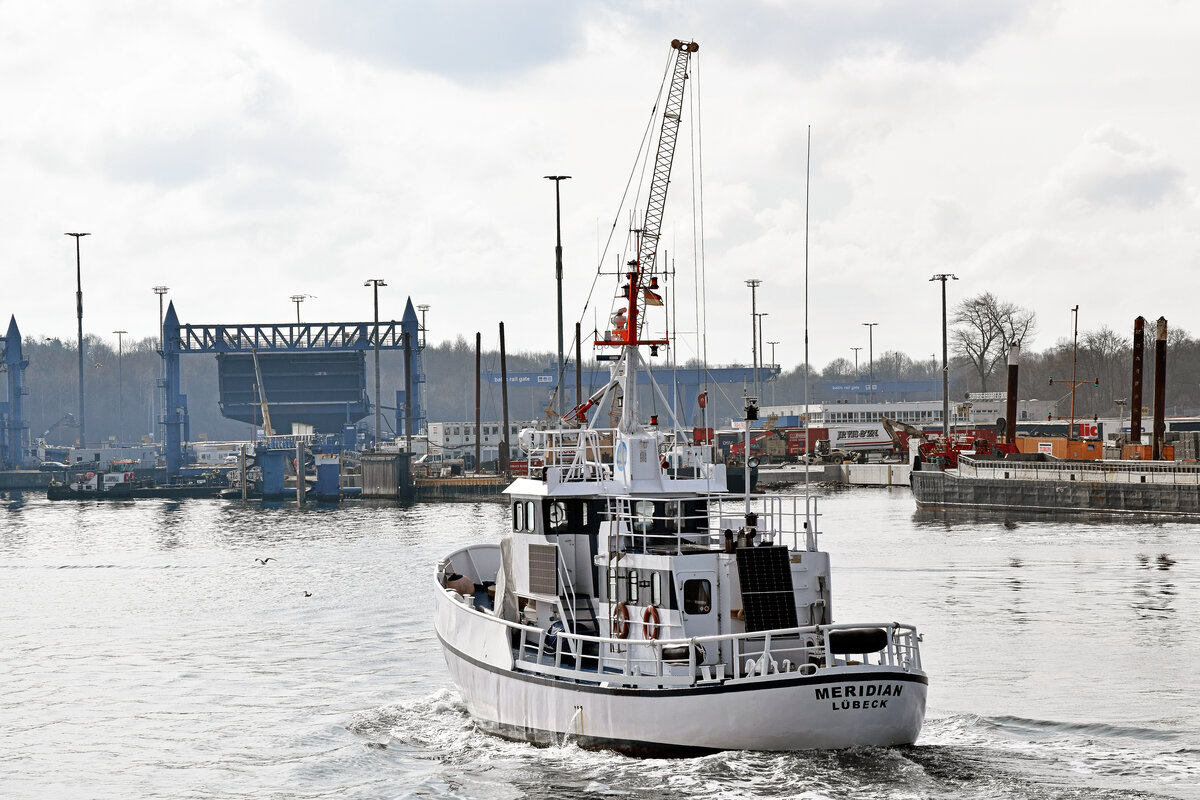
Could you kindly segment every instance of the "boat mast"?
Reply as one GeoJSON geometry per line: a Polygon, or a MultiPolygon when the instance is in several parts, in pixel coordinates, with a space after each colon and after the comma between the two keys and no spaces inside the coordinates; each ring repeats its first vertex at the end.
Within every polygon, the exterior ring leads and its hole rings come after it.
{"type": "MultiPolygon", "coordinates": [[[[624,390],[621,427],[631,431],[637,424],[637,375],[640,364],[637,348],[642,345],[649,346],[651,356],[657,355],[658,347],[670,345],[669,331],[661,338],[645,338],[641,336],[647,305],[662,305],[658,277],[655,273],[657,250],[681,114],[690,55],[698,51],[698,44],[675,39],[670,43],[674,52],[674,65],[671,71],[671,83],[663,113],[656,159],[649,192],[647,208],[642,227],[634,230],[637,255],[626,266],[625,281],[618,296],[625,306],[613,315],[610,328],[603,337],[596,336],[594,346],[620,347],[623,354],[614,371],[614,377],[624,368],[624,390]]],[[[576,417],[583,408],[582,404],[571,414],[576,417]]]]}

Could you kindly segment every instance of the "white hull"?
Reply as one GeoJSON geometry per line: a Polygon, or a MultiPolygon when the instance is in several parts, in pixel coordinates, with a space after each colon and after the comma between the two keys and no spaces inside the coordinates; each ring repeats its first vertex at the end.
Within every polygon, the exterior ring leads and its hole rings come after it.
{"type": "Polygon", "coordinates": [[[559,679],[515,671],[503,624],[453,601],[439,591],[436,628],[452,676],[471,714],[482,729],[508,738],[550,745],[568,738],[584,746],[603,747],[641,755],[679,755],[722,750],[781,751],[912,744],[922,728],[928,683],[924,673],[879,666],[840,666],[802,675],[798,672],[760,676],[752,680],[702,682],[694,686],[624,688],[559,679]]]}

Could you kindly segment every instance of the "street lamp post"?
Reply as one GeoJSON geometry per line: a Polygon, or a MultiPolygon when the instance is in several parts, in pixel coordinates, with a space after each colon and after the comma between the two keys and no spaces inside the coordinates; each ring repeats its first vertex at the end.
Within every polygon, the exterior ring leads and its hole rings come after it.
{"type": "MultiPolygon", "coordinates": [[[[766,342],[771,346],[771,365],[773,370],[777,367],[777,363],[775,359],[775,346],[779,344],[779,340],[766,342]]],[[[772,405],[774,405],[776,401],[776,392],[775,385],[777,376],[772,376],[772,405]]]]}
{"type": "Polygon", "coordinates": [[[168,291],[170,287],[160,285],[152,288],[152,291],[158,296],[159,306],[159,326],[158,330],[159,336],[159,348],[161,351],[164,347],[163,334],[163,320],[164,316],[163,303],[163,297],[168,291]]]}
{"type": "Polygon", "coordinates": [[[305,299],[312,298],[316,299],[315,296],[308,294],[296,294],[289,297],[296,305],[297,326],[301,324],[300,311],[300,305],[305,299]]]}
{"type": "Polygon", "coordinates": [[[376,449],[378,449],[381,433],[380,381],[380,353],[378,288],[387,285],[383,279],[368,279],[363,286],[373,286],[374,302],[374,331],[373,335],[374,341],[374,395],[375,413],[374,417],[376,449]]]}
{"type": "Polygon", "coordinates": [[[555,249],[556,265],[557,300],[557,380],[555,394],[556,401],[555,405],[560,414],[563,406],[562,401],[562,383],[564,367],[563,322],[562,284],[563,272],[561,233],[560,185],[562,180],[571,179],[566,175],[548,175],[544,178],[555,182],[556,215],[556,245],[555,249]]]}
{"type": "Polygon", "coordinates": [[[84,382],[84,344],[82,324],[83,314],[83,307],[81,281],[80,239],[91,233],[65,233],[75,238],[77,259],[77,290],[76,294],[77,304],[78,340],[78,375],[80,446],[82,448],[86,447],[85,403],[84,382]]]}
{"type": "Polygon", "coordinates": [[[880,323],[874,322],[865,322],[861,324],[868,327],[869,335],[869,363],[870,397],[870,402],[874,404],[874,394],[875,388],[873,366],[873,328],[880,323]]]}
{"type": "Polygon", "coordinates": [[[855,375],[856,381],[859,377],[858,354],[862,347],[851,347],[850,349],[854,351],[855,361],[855,375]]]}
{"type": "Polygon", "coordinates": [[[420,336],[419,338],[418,347],[423,348],[426,346],[426,313],[432,307],[428,304],[421,304],[417,307],[421,314],[420,336]]]}
{"type": "MultiPolygon", "coordinates": [[[[769,312],[761,312],[756,314],[759,359],[760,359],[760,365],[766,368],[765,362],[766,352],[763,343],[763,334],[762,317],[769,315],[769,312]]],[[[765,380],[770,380],[769,372],[765,380]]]]}
{"type": "Polygon", "coordinates": [[[947,273],[933,275],[929,282],[940,281],[942,285],[942,375],[943,401],[943,428],[944,434],[948,439],[949,435],[948,372],[948,347],[947,322],[946,281],[951,280],[958,280],[955,275],[947,273]]]}
{"type": "Polygon", "coordinates": [[[752,325],[752,350],[753,372],[753,382],[755,395],[756,399],[758,395],[758,375],[757,324],[756,301],[756,289],[763,282],[759,279],[746,279],[744,284],[751,288],[752,296],[752,313],[751,317],[752,325]]]}
{"type": "Polygon", "coordinates": [[[123,410],[123,336],[129,331],[121,330],[112,331],[118,336],[118,369],[119,391],[119,422],[118,435],[119,443],[124,443],[123,410]]]}

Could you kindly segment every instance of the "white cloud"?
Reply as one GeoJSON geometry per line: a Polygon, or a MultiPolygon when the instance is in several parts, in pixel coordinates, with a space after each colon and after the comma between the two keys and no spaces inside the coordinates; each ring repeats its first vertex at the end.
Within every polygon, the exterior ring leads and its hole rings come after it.
{"type": "MultiPolygon", "coordinates": [[[[313,293],[303,310],[311,319],[356,320],[370,312],[366,277],[387,278],[383,313],[400,316],[406,295],[429,305],[433,341],[483,330],[487,341],[503,319],[514,350],[552,349],[554,198],[546,173],[574,175],[563,187],[567,320],[582,316],[585,329],[606,313],[611,284],[601,279],[599,311],[576,311],[591,289],[597,252],[616,217],[618,245],[627,222],[616,210],[674,36],[693,37],[702,44],[693,77],[703,118],[704,218],[710,356],[717,361],[747,360],[748,276],[764,279],[758,298],[781,361],[795,364],[802,352],[806,132],[813,125],[810,263],[812,357],[819,366],[864,344],[861,321],[877,321],[875,352],[898,349],[919,358],[940,346],[940,295],[931,273],[956,272],[950,302],[985,290],[1039,312],[1044,345],[1069,332],[1069,307],[1081,304],[1081,324],[1125,329],[1138,313],[1189,328],[1191,282],[1200,252],[1193,105],[1185,101],[1199,67],[1200,10],[1160,0],[1132,15],[1117,2],[1007,3],[922,2],[595,3],[220,3],[182,5],[130,1],[113,5],[9,4],[0,36],[0,168],[7,184],[0,205],[7,307],[27,334],[65,335],[74,329],[73,249],[63,230],[91,230],[83,246],[86,328],[150,336],[157,321],[156,284],[167,284],[185,322],[288,320],[291,293],[313,293]],[[1131,269],[1161,276],[1179,290],[1118,302],[1131,269]]],[[[691,329],[693,105],[689,102],[662,234],[680,272],[681,329],[691,329]]]]}

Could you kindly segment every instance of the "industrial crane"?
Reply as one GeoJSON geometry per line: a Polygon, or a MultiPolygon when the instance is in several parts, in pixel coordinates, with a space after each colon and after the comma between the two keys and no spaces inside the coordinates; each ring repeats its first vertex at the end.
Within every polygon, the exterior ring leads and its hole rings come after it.
{"type": "Polygon", "coordinates": [[[645,344],[652,346],[651,354],[656,353],[658,345],[667,345],[667,340],[640,340],[640,335],[644,322],[645,309],[648,304],[661,305],[661,298],[653,291],[659,287],[655,268],[659,239],[680,123],[690,58],[699,48],[698,43],[676,39],[671,42],[674,63],[669,66],[670,84],[663,112],[655,161],[643,224],[636,232],[639,238],[637,260],[630,262],[624,299],[628,300],[629,310],[627,315],[622,311],[618,314],[627,318],[614,323],[624,327],[628,334],[608,343],[645,344]],[[648,282],[643,282],[643,276],[648,277],[648,282]]]}

